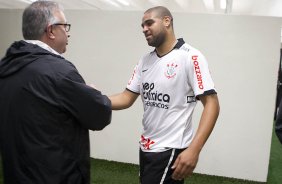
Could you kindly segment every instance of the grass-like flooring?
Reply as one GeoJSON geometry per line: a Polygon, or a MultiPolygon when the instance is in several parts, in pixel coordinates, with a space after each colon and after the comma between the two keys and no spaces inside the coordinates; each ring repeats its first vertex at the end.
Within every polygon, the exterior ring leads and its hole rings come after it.
{"type": "MultiPolygon", "coordinates": [[[[139,171],[138,165],[123,163],[116,162],[97,159],[91,159],[91,184],[139,184],[139,179],[138,175],[139,171]]],[[[272,140],[271,151],[267,184],[282,184],[282,146],[274,133],[273,132],[272,140]]],[[[192,176],[185,180],[185,184],[263,184],[260,182],[249,181],[223,177],[214,176],[199,174],[194,173],[192,176]]],[[[2,168],[0,165],[0,180],[0,184],[3,184],[3,177],[2,168]]],[[[0,157],[0,164],[1,166],[1,159],[0,157]]]]}
{"type": "MultiPolygon", "coordinates": [[[[92,163],[91,167],[93,168],[91,174],[91,184],[139,184],[138,172],[138,167],[137,165],[121,163],[110,161],[101,160],[97,159],[93,159],[91,163],[92,163]]],[[[185,180],[185,184],[263,184],[259,182],[247,181],[237,179],[222,177],[205,175],[201,174],[193,174],[192,176],[185,180]]]]}
{"type": "MultiPolygon", "coordinates": [[[[91,184],[139,184],[139,180],[138,176],[139,170],[138,165],[129,164],[103,160],[96,159],[92,159],[91,164],[92,171],[91,172],[91,184]]],[[[267,184],[282,184],[282,146],[274,132],[273,131],[272,139],[270,159],[268,176],[267,180],[267,184]]],[[[231,178],[214,176],[199,174],[194,173],[192,176],[185,180],[185,184],[261,184],[265,182],[259,182],[249,181],[231,178]]]]}

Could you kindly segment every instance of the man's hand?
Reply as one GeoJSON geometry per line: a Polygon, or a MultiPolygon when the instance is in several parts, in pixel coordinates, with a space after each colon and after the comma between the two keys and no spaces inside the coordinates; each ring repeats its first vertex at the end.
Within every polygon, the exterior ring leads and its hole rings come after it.
{"type": "Polygon", "coordinates": [[[191,150],[193,149],[188,148],[185,150],[180,154],[179,154],[172,167],[174,170],[172,177],[175,180],[181,180],[192,175],[193,171],[195,168],[197,164],[199,156],[199,153],[196,151],[191,150]]]}

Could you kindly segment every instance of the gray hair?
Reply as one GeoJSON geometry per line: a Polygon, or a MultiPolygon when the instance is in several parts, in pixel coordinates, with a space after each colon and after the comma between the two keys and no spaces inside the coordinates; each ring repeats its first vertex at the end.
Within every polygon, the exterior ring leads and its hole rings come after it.
{"type": "Polygon", "coordinates": [[[22,32],[24,39],[29,40],[39,40],[42,36],[46,30],[48,24],[52,24],[56,22],[56,17],[54,17],[54,12],[59,11],[63,11],[63,8],[58,3],[51,1],[40,0],[34,2],[26,8],[25,9],[23,13],[22,20],[22,32]]]}

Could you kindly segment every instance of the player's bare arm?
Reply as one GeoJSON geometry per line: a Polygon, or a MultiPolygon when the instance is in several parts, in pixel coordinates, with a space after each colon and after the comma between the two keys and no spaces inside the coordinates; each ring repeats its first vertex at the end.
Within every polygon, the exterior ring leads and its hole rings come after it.
{"type": "Polygon", "coordinates": [[[175,170],[172,177],[176,180],[180,180],[191,175],[197,164],[200,152],[212,131],[215,125],[220,110],[218,98],[216,94],[212,94],[214,95],[210,95],[199,97],[204,107],[197,132],[192,142],[189,147],[180,154],[176,160],[173,166],[175,170]]]}
{"type": "Polygon", "coordinates": [[[111,99],[112,106],[112,110],[120,110],[128,108],[134,103],[139,95],[139,94],[134,93],[126,89],[123,92],[115,95],[109,96],[110,101],[111,99]]]}

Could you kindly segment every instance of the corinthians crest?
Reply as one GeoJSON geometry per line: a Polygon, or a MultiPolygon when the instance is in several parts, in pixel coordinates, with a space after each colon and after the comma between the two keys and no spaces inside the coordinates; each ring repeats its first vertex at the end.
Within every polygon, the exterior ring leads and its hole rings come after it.
{"type": "Polygon", "coordinates": [[[167,69],[164,74],[165,74],[165,75],[168,79],[173,78],[176,74],[175,70],[178,65],[174,63],[169,63],[171,64],[167,64],[167,69]]]}

